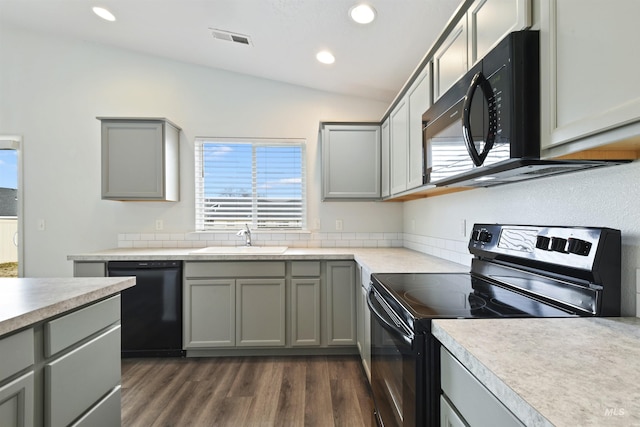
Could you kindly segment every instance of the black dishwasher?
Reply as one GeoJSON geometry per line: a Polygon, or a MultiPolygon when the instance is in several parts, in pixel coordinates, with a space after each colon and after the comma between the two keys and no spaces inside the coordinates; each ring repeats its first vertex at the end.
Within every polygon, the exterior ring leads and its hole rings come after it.
{"type": "Polygon", "coordinates": [[[108,276],[114,277],[136,276],[136,286],[123,291],[121,297],[121,307],[122,357],[181,357],[185,355],[182,349],[182,261],[110,261],[108,265],[108,276]]]}

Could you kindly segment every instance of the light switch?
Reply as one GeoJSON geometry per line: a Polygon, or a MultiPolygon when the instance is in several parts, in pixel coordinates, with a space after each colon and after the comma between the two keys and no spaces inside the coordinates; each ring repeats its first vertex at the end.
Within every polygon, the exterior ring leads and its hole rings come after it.
{"type": "Polygon", "coordinates": [[[38,231],[45,231],[46,229],[46,223],[44,219],[38,219],[37,226],[38,231]]]}

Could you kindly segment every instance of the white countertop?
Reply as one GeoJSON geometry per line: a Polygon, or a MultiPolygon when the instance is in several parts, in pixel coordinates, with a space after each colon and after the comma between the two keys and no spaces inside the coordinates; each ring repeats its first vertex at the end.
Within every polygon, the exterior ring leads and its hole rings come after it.
{"type": "Polygon", "coordinates": [[[449,351],[527,426],[599,426],[640,426],[640,318],[496,319],[440,319],[433,322],[432,333],[449,351]]]}
{"type": "Polygon", "coordinates": [[[38,322],[120,292],[135,285],[135,278],[0,278],[0,336],[34,324],[38,322]]]}
{"type": "Polygon", "coordinates": [[[372,272],[384,273],[405,272],[468,272],[470,267],[408,249],[404,248],[289,248],[282,254],[276,255],[240,254],[226,255],[214,254],[190,254],[198,248],[146,248],[142,249],[119,248],[81,254],[69,255],[66,259],[76,261],[176,260],[200,261],[211,260],[225,261],[234,260],[354,260],[366,267],[372,272]]]}

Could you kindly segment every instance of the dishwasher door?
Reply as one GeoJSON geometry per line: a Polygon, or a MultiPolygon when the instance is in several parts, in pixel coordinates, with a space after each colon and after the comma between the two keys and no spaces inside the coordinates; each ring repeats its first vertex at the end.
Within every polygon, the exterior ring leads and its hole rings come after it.
{"type": "Polygon", "coordinates": [[[123,291],[121,296],[122,342],[122,357],[182,357],[185,353],[182,348],[182,261],[113,261],[108,263],[108,276],[115,277],[136,276],[136,285],[123,291]]]}

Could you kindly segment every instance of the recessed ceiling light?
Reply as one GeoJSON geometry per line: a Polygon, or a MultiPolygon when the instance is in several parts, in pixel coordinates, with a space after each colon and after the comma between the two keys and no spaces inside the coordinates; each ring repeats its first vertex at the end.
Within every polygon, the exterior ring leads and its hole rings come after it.
{"type": "Polygon", "coordinates": [[[331,64],[335,62],[335,58],[333,54],[330,52],[325,50],[317,53],[316,57],[319,62],[326,64],[331,64]]]}
{"type": "Polygon", "coordinates": [[[93,7],[93,12],[100,17],[105,20],[110,21],[115,21],[116,19],[114,15],[111,12],[104,8],[98,7],[93,7]]]}
{"type": "Polygon", "coordinates": [[[349,11],[349,16],[356,22],[362,24],[367,24],[372,22],[376,18],[376,13],[375,9],[371,6],[366,4],[360,4],[352,7],[349,11]]]}

